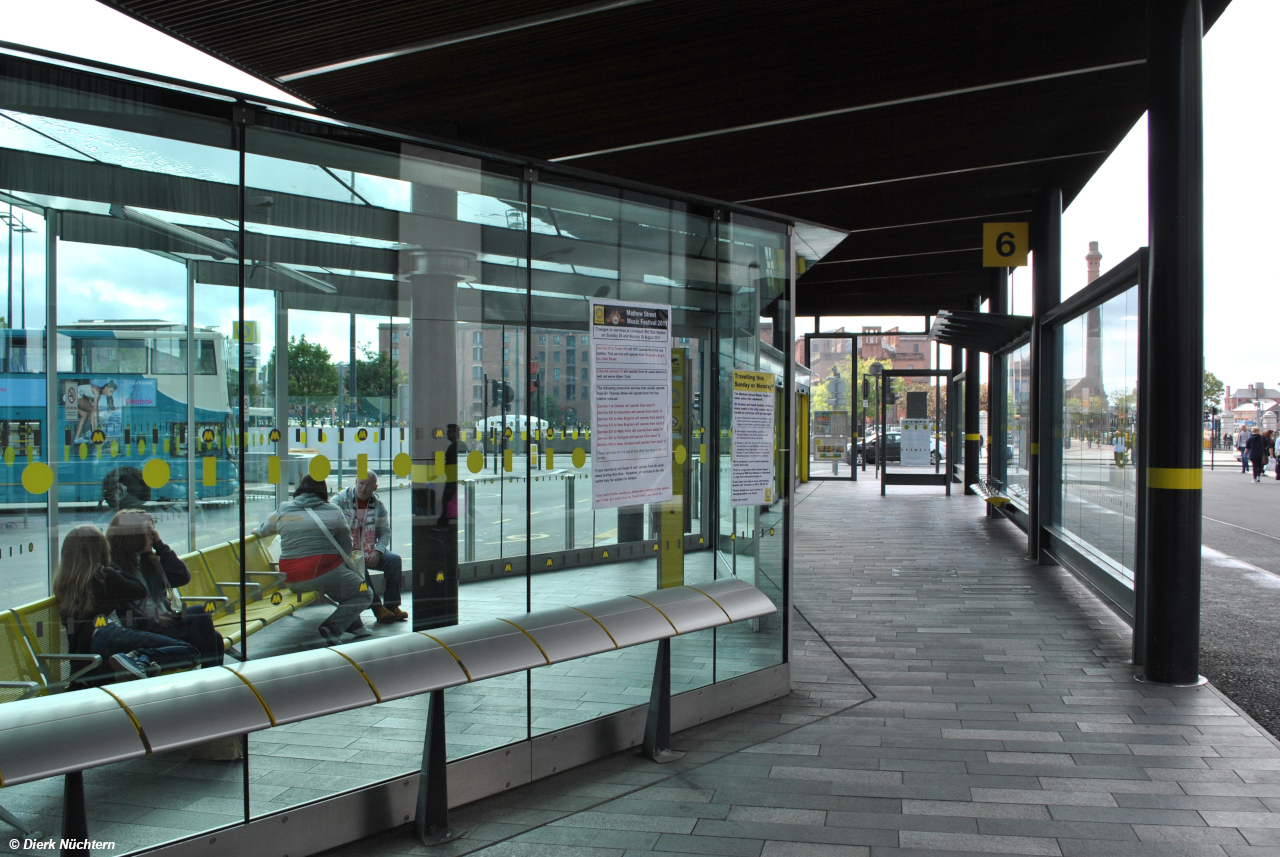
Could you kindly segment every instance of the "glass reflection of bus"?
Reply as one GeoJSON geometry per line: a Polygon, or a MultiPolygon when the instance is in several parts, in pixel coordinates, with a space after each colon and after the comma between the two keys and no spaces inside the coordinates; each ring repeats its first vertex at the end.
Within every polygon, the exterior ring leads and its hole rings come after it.
{"type": "MultiPolygon", "coordinates": [[[[152,491],[152,501],[170,502],[187,498],[187,443],[194,441],[196,459],[216,458],[216,485],[203,484],[203,462],[197,461],[196,498],[228,497],[237,492],[234,452],[235,428],[229,406],[223,334],[208,329],[194,332],[194,438],[188,433],[187,339],[185,326],[157,320],[93,320],[59,326],[57,336],[57,465],[59,502],[99,502],[103,478],[117,466],[141,467],[152,458],[163,458],[170,466],[169,484],[152,491]]],[[[44,460],[47,383],[44,330],[0,330],[0,446],[5,464],[0,471],[0,503],[31,503],[32,497],[22,487],[21,476],[32,448],[36,459],[44,460]]]]}

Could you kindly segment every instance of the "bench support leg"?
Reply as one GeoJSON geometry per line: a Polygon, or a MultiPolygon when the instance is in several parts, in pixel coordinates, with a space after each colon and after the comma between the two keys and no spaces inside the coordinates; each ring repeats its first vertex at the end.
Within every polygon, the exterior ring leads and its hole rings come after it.
{"type": "Polygon", "coordinates": [[[659,641],[652,688],[648,710],[643,750],[644,755],[651,760],[663,764],[675,761],[684,757],[685,753],[671,750],[671,697],[670,690],[671,668],[671,643],[669,638],[659,641]]]}
{"type": "MultiPolygon", "coordinates": [[[[88,838],[87,810],[85,797],[83,773],[79,771],[64,775],[64,791],[62,839],[67,840],[78,840],[82,842],[88,838]]],[[[61,852],[64,857],[88,856],[91,852],[85,848],[69,849],[64,847],[61,852]]]]}
{"type": "Polygon", "coordinates": [[[448,821],[448,805],[446,760],[445,705],[444,690],[431,691],[427,720],[421,769],[420,773],[415,826],[417,837],[426,846],[442,844],[463,834],[464,830],[450,828],[448,821]]]}

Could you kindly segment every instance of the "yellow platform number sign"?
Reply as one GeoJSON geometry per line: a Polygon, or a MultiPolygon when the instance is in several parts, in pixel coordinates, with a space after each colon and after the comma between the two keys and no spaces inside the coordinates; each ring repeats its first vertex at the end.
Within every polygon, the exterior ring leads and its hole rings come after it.
{"type": "Polygon", "coordinates": [[[1015,267],[1027,265],[1029,246],[1029,224],[1025,222],[990,222],[983,224],[983,237],[982,246],[984,267],[1015,267]]]}

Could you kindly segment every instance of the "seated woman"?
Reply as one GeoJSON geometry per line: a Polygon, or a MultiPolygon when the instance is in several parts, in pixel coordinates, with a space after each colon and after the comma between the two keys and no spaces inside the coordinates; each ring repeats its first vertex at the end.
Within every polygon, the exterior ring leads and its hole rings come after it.
{"type": "Polygon", "coordinates": [[[360,613],[371,604],[372,594],[362,575],[352,567],[350,558],[353,550],[351,534],[343,511],[330,501],[326,482],[318,481],[307,475],[300,480],[293,499],[282,504],[256,531],[259,538],[279,534],[281,546],[280,570],[286,575],[286,584],[292,592],[321,591],[338,604],[337,608],[318,628],[321,637],[330,645],[369,635],[360,618],[360,613]]]}
{"type": "Polygon", "coordinates": [[[196,647],[177,639],[131,628],[121,623],[121,612],[127,612],[131,604],[147,595],[146,586],[110,565],[110,552],[106,536],[92,525],[79,525],[68,533],[62,546],[60,563],[53,581],[53,589],[58,601],[60,616],[67,629],[72,653],[98,654],[116,670],[141,678],[158,674],[163,670],[194,667],[198,662],[199,652],[196,647]]]}
{"type": "Polygon", "coordinates": [[[215,629],[211,616],[203,611],[203,605],[183,609],[171,595],[171,591],[192,581],[190,571],[174,551],[160,539],[153,516],[139,509],[124,509],[114,516],[106,532],[113,566],[127,576],[144,584],[146,595],[128,605],[124,624],[135,629],[159,634],[193,644],[199,651],[203,666],[216,666],[223,664],[224,650],[222,635],[215,629]]]}

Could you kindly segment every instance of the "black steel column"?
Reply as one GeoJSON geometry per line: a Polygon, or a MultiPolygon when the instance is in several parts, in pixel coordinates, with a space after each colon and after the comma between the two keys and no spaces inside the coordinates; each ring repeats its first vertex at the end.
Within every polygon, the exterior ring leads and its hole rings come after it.
{"type": "MultiPolygon", "coordinates": [[[[948,493],[951,483],[964,476],[963,464],[959,469],[957,451],[964,450],[964,428],[961,424],[966,418],[960,412],[962,401],[952,401],[952,395],[949,395],[946,438],[947,448],[947,459],[946,466],[948,493]]],[[[963,350],[957,346],[951,345],[951,373],[953,378],[964,371],[963,350]]],[[[968,377],[965,376],[965,396],[967,402],[968,377]]],[[[949,394],[955,393],[954,385],[949,390],[949,394]]]]}
{"type": "MultiPolygon", "coordinates": [[[[980,351],[975,348],[965,349],[965,373],[966,377],[964,423],[963,427],[965,456],[963,480],[964,494],[971,495],[976,493],[970,486],[976,483],[980,476],[980,463],[982,440],[980,432],[980,351]]],[[[980,300],[976,297],[971,300],[970,310],[977,312],[980,308],[980,300]]]]}
{"type": "MultiPolygon", "coordinates": [[[[1007,398],[1004,356],[990,355],[988,389],[988,455],[987,478],[998,483],[1003,491],[1007,464],[1005,453],[1008,433],[1007,398]]],[[[1008,314],[1008,268],[992,268],[989,304],[989,314],[1008,314]]],[[[989,507],[989,511],[994,515],[994,507],[989,507]]]]}
{"type": "Polygon", "coordinates": [[[1148,359],[1139,364],[1160,369],[1139,382],[1147,385],[1151,426],[1159,426],[1160,441],[1147,446],[1147,502],[1148,518],[1144,678],[1173,685],[1198,682],[1201,530],[1201,457],[1203,377],[1203,190],[1201,75],[1202,18],[1200,0],[1148,0],[1148,36],[1149,239],[1150,258],[1148,359]]]}
{"type": "Polygon", "coordinates": [[[1041,324],[1041,317],[1061,301],[1061,223],[1062,195],[1059,187],[1043,189],[1037,196],[1032,241],[1033,256],[1032,285],[1032,324],[1030,350],[1029,418],[1028,422],[1030,450],[1028,470],[1028,558],[1049,563],[1041,545],[1040,528],[1048,523],[1045,514],[1053,479],[1047,479],[1041,453],[1042,445],[1047,445],[1051,435],[1052,414],[1046,412],[1046,391],[1058,380],[1047,374],[1051,362],[1047,339],[1041,324]]]}

